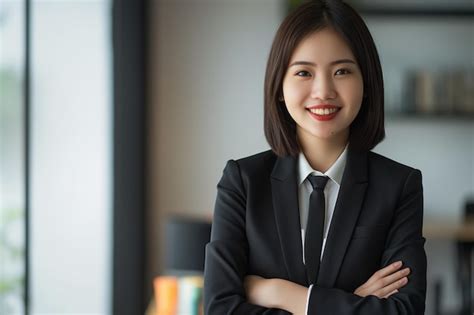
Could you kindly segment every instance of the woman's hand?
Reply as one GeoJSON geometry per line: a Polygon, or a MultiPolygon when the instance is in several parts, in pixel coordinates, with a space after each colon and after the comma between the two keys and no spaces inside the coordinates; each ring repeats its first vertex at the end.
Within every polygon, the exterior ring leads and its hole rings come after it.
{"type": "Polygon", "coordinates": [[[254,275],[250,275],[245,277],[244,282],[244,286],[249,303],[257,305],[268,308],[272,308],[275,307],[274,285],[272,285],[272,279],[266,279],[262,277],[254,275]]]}
{"type": "Polygon", "coordinates": [[[410,273],[410,269],[406,268],[399,270],[402,266],[402,261],[397,262],[393,263],[386,267],[381,269],[376,272],[361,286],[357,288],[354,292],[354,294],[364,297],[370,295],[374,295],[380,298],[387,298],[393,294],[397,293],[399,289],[406,285],[408,281],[407,277],[410,273]]]}
{"type": "MultiPolygon", "coordinates": [[[[308,292],[308,288],[286,280],[277,278],[269,279],[254,275],[245,276],[244,282],[244,286],[248,302],[257,305],[268,308],[278,308],[286,310],[294,314],[303,314],[306,306],[306,300],[308,292]]],[[[370,295],[374,295],[380,298],[387,298],[393,294],[398,292],[399,289],[406,285],[408,281],[407,277],[411,271],[408,267],[400,270],[403,262],[399,261],[377,271],[369,278],[367,282],[355,290],[354,294],[364,297],[370,295]]]]}
{"type": "Polygon", "coordinates": [[[257,305],[268,308],[279,308],[298,315],[304,314],[304,311],[306,307],[306,301],[308,292],[308,288],[287,280],[275,278],[270,279],[266,279],[259,276],[250,275],[245,277],[244,282],[244,286],[246,293],[248,302],[257,305]]]}

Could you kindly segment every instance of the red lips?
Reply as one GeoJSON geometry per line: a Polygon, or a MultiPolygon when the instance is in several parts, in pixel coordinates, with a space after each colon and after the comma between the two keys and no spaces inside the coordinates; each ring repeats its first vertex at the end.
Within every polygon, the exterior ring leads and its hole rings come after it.
{"type": "Polygon", "coordinates": [[[334,105],[328,104],[319,104],[317,105],[313,105],[306,108],[311,117],[316,120],[321,121],[327,121],[331,120],[337,115],[340,110],[340,107],[334,105]],[[333,113],[325,115],[319,115],[315,113],[311,112],[311,109],[338,109],[333,113]]]}

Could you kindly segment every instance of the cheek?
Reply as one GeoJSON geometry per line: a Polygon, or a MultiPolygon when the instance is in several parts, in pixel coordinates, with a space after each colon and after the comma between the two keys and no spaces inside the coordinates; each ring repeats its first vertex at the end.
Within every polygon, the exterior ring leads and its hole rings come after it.
{"type": "Polygon", "coordinates": [[[301,90],[293,88],[290,87],[283,91],[284,95],[285,103],[288,110],[292,115],[295,114],[299,113],[303,105],[305,99],[305,95],[304,94],[301,90]]]}
{"type": "Polygon", "coordinates": [[[295,97],[294,95],[295,91],[294,87],[292,86],[291,82],[284,81],[283,86],[283,95],[286,102],[289,101],[295,97]]]}
{"type": "Polygon", "coordinates": [[[344,88],[343,90],[345,91],[344,96],[344,102],[349,105],[352,112],[356,112],[357,113],[360,109],[363,99],[363,85],[362,81],[351,81],[353,82],[348,82],[348,83],[344,88]]]}
{"type": "Polygon", "coordinates": [[[290,78],[285,78],[282,85],[283,95],[286,101],[287,100],[297,100],[303,97],[305,87],[302,83],[297,81],[297,80],[290,78]]]}

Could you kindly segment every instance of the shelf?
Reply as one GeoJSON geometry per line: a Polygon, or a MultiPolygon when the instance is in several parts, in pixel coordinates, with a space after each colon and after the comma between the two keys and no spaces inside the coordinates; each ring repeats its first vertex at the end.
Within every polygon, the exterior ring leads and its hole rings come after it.
{"type": "Polygon", "coordinates": [[[445,221],[425,221],[423,225],[423,235],[428,239],[451,240],[473,242],[474,240],[474,221],[468,221],[459,223],[449,222],[448,223],[444,220],[445,221]]]}
{"type": "Polygon", "coordinates": [[[454,113],[450,114],[430,113],[404,113],[386,112],[385,117],[387,121],[413,120],[420,121],[450,121],[463,122],[474,123],[474,114],[470,113],[468,114],[454,113]]]}
{"type": "Polygon", "coordinates": [[[360,14],[364,16],[377,17],[377,16],[384,17],[414,17],[418,18],[423,17],[423,18],[436,17],[445,17],[468,18],[474,18],[474,8],[438,8],[440,9],[432,8],[414,8],[392,7],[394,8],[386,7],[359,7],[355,6],[355,8],[360,14]]]}

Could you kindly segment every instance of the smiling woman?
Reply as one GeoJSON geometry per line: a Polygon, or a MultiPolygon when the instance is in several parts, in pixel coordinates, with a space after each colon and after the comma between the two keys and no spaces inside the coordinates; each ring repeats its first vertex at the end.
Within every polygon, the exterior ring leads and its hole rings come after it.
{"type": "MultiPolygon", "coordinates": [[[[305,149],[316,145],[311,144],[319,139],[325,142],[330,141],[335,144],[344,145],[348,139],[350,125],[360,110],[363,94],[363,81],[361,71],[355,60],[350,48],[339,33],[332,28],[325,28],[308,36],[295,48],[286,74],[283,81],[283,99],[289,113],[297,125],[297,133],[300,144],[305,149]]],[[[329,169],[327,165],[322,169],[329,169]]]]}
{"type": "Polygon", "coordinates": [[[277,32],[269,56],[265,79],[264,121],[265,136],[272,149],[249,157],[228,161],[218,186],[210,243],[206,247],[204,298],[206,314],[418,314],[424,314],[426,285],[426,258],[422,233],[423,207],[423,191],[420,171],[370,151],[385,137],[383,113],[384,105],[382,72],[375,44],[362,18],[346,2],[317,0],[304,3],[286,17],[277,32]]]}

